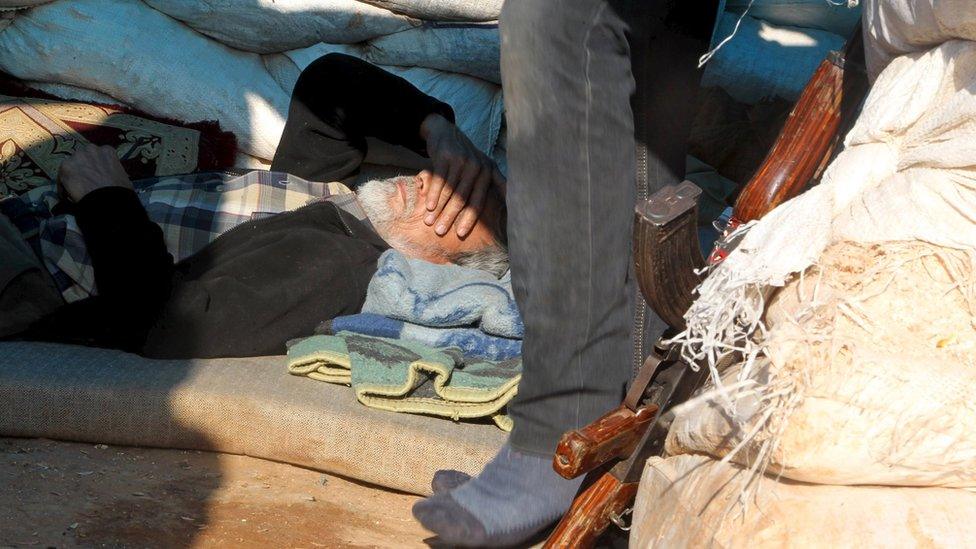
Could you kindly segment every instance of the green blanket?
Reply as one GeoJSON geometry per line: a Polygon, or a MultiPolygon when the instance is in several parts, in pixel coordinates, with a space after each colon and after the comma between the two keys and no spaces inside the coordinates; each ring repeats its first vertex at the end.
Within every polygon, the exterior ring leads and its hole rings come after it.
{"type": "Polygon", "coordinates": [[[297,342],[288,349],[289,373],[331,383],[351,385],[359,401],[368,406],[391,411],[437,415],[456,419],[490,417],[504,430],[511,431],[512,421],[502,410],[516,393],[521,374],[521,358],[498,361],[465,358],[458,348],[434,349],[418,343],[342,332],[334,336],[318,335],[297,342]]]}

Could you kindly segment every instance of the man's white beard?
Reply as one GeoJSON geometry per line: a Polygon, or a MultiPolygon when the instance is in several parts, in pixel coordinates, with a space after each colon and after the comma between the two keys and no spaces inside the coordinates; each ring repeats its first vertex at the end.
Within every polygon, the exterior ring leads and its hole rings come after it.
{"type": "Polygon", "coordinates": [[[356,192],[358,200],[365,213],[381,237],[390,242],[393,237],[394,227],[399,220],[392,207],[392,202],[399,191],[396,183],[401,180],[405,186],[407,202],[401,217],[409,216],[416,204],[415,182],[411,177],[398,177],[390,179],[369,181],[359,186],[356,192]]]}

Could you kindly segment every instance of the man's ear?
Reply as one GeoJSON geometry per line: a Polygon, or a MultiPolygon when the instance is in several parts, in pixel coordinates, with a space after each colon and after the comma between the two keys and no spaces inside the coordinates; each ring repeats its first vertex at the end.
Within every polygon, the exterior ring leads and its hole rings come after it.
{"type": "Polygon", "coordinates": [[[432,176],[431,172],[427,170],[423,170],[414,177],[420,196],[426,196],[427,193],[430,186],[430,181],[432,176]]]}

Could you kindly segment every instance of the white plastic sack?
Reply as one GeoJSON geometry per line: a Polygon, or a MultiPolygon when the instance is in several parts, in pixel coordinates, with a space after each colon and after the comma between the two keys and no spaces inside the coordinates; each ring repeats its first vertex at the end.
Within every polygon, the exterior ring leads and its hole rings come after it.
{"type": "Polygon", "coordinates": [[[866,59],[870,76],[876,77],[893,58],[908,53],[919,52],[953,39],[976,40],[976,3],[969,0],[865,0],[863,25],[864,29],[866,59]]]}
{"type": "Polygon", "coordinates": [[[0,68],[24,80],[56,82],[101,92],[150,114],[186,121],[217,120],[223,129],[235,133],[242,152],[264,159],[273,158],[284,124],[289,98],[264,67],[259,56],[232,49],[210,40],[144,4],[127,0],[72,0],[52,3],[23,12],[0,35],[0,68]]]}
{"type": "Polygon", "coordinates": [[[340,43],[354,43],[405,30],[419,23],[401,15],[355,0],[143,0],[148,4],[168,15],[184,22],[194,29],[234,48],[257,53],[274,53],[308,46],[319,42],[340,43]]]}
{"type": "Polygon", "coordinates": [[[425,23],[422,27],[377,38],[367,43],[366,58],[375,64],[411,67],[422,67],[466,74],[500,84],[500,39],[497,24],[425,23]]]}
{"type": "MultiPolygon", "coordinates": [[[[752,360],[762,352],[772,355],[775,368],[759,384],[728,388],[713,399],[741,428],[751,432],[757,424],[773,443],[780,436],[767,420],[785,416],[785,426],[794,420],[782,413],[811,395],[790,388],[817,377],[789,366],[791,353],[776,350],[774,343],[783,339],[764,318],[763,289],[787,284],[810,266],[824,262],[828,246],[842,242],[879,245],[890,251],[904,243],[921,246],[914,255],[940,254],[953,260],[959,290],[966,293],[962,302],[948,289],[911,293],[908,308],[921,319],[941,318],[943,312],[921,315],[925,305],[944,305],[945,316],[972,302],[969,295],[976,247],[976,96],[969,90],[976,89],[976,42],[950,41],[932,50],[896,58],[876,80],[856,125],[846,139],[847,147],[828,168],[820,185],[779,207],[748,229],[738,248],[702,283],[699,297],[687,313],[688,331],[680,337],[689,356],[716,365],[716,357],[734,345],[749,358],[739,381],[753,379],[752,360]],[[739,415],[734,404],[751,393],[763,404],[755,414],[739,415]]],[[[921,326],[889,350],[890,356],[869,347],[870,337],[850,348],[851,355],[814,362],[826,372],[846,372],[855,383],[864,383],[860,369],[845,369],[844,365],[868,364],[912,382],[886,389],[892,399],[920,407],[927,400],[953,403],[940,412],[920,416],[936,430],[921,430],[913,422],[905,433],[919,432],[926,443],[904,443],[907,453],[879,452],[871,446],[895,432],[895,423],[914,419],[913,407],[896,419],[892,410],[883,423],[874,416],[873,439],[864,442],[862,455],[875,463],[858,462],[851,470],[835,469],[831,474],[850,477],[843,482],[882,482],[873,476],[894,463],[884,482],[906,484],[932,483],[974,486],[976,470],[960,463],[976,463],[976,444],[963,432],[942,428],[934,418],[940,415],[962,426],[971,411],[959,402],[972,389],[969,356],[936,355],[933,350],[942,338],[966,340],[962,327],[923,343],[931,347],[920,352],[916,335],[926,333],[921,326]],[[912,359],[927,365],[931,378],[947,380],[937,398],[923,390],[911,391],[907,386],[925,381],[904,361],[912,359]],[[865,351],[875,359],[869,364],[863,361],[865,351]],[[864,472],[859,481],[853,469],[864,472]]],[[[882,334],[894,322],[889,313],[877,310],[866,315],[858,314],[863,300],[853,293],[845,296],[843,314],[861,318],[860,327],[882,334]]],[[[811,432],[808,437],[845,436],[833,432],[811,432]]],[[[826,341],[841,345],[845,338],[831,336],[826,341]]],[[[911,253],[904,257],[905,268],[914,265],[911,253]]],[[[815,331],[802,340],[813,346],[815,331]]],[[[877,273],[899,273],[888,265],[877,273]]],[[[879,373],[878,382],[895,382],[879,373]]],[[[833,399],[844,394],[839,387],[833,399]]],[[[915,280],[928,283],[919,274],[915,280]]]]}
{"type": "Polygon", "coordinates": [[[846,37],[853,33],[860,19],[862,8],[858,0],[851,2],[840,0],[752,0],[726,0],[725,11],[741,13],[747,9],[750,16],[778,25],[825,30],[846,37]]]}
{"type": "MultiPolygon", "coordinates": [[[[384,66],[383,68],[405,79],[422,91],[448,104],[454,109],[457,127],[482,151],[490,155],[498,141],[504,113],[503,99],[500,87],[480,79],[464,75],[423,68],[408,68],[384,66]]],[[[309,48],[285,52],[300,71],[323,55],[336,52],[363,57],[364,53],[357,46],[320,44],[309,48]]],[[[279,68],[278,73],[287,76],[295,73],[279,68]]],[[[289,86],[286,81],[282,86],[289,86]]]]}
{"type": "Polygon", "coordinates": [[[642,549],[652,547],[673,549],[711,547],[722,548],[789,547],[963,547],[971,545],[976,536],[976,494],[960,489],[938,488],[854,487],[816,485],[778,481],[774,478],[760,477],[751,485],[746,484],[752,475],[740,468],[699,456],[681,456],[664,459],[653,457],[648,460],[637,493],[630,536],[630,547],[642,549]],[[742,502],[738,500],[744,489],[748,493],[742,502]]]}
{"type": "Polygon", "coordinates": [[[420,19],[438,21],[492,21],[498,19],[504,0],[362,0],[371,4],[413,17],[420,19]]]}
{"type": "MultiPolygon", "coordinates": [[[[716,86],[722,88],[739,102],[754,104],[767,97],[779,97],[791,101],[797,99],[811,76],[830,51],[843,48],[845,41],[843,37],[826,31],[774,25],[745,15],[742,20],[733,38],[722,46],[707,63],[702,79],[702,86],[716,86]]],[[[719,41],[732,34],[739,16],[731,13],[723,13],[714,38],[719,41]]]]}
{"type": "Polygon", "coordinates": [[[693,401],[678,409],[667,438],[668,453],[704,453],[798,481],[826,484],[976,487],[976,369],[969,358],[976,347],[976,330],[972,321],[976,306],[966,299],[975,288],[965,279],[974,277],[968,255],[923,243],[897,242],[867,246],[849,243],[834,244],[819,260],[819,267],[787,285],[772,301],[766,312],[768,359],[762,359],[745,377],[739,364],[723,374],[724,387],[749,382],[741,391],[732,391],[734,415],[727,414],[718,395],[693,401]]]}

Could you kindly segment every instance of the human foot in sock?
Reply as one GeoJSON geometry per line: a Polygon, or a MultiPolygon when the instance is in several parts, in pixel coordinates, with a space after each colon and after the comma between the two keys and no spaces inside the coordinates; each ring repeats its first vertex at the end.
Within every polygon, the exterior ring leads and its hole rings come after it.
{"type": "Polygon", "coordinates": [[[528,454],[511,448],[506,444],[479,475],[450,492],[440,492],[413,505],[413,515],[424,527],[433,532],[445,543],[461,546],[509,546],[525,542],[557,520],[569,507],[583,479],[565,480],[552,470],[551,457],[528,454]]]}
{"type": "Polygon", "coordinates": [[[459,487],[473,478],[471,475],[460,471],[452,470],[440,470],[435,472],[431,482],[431,486],[433,494],[446,493],[459,487]]]}

